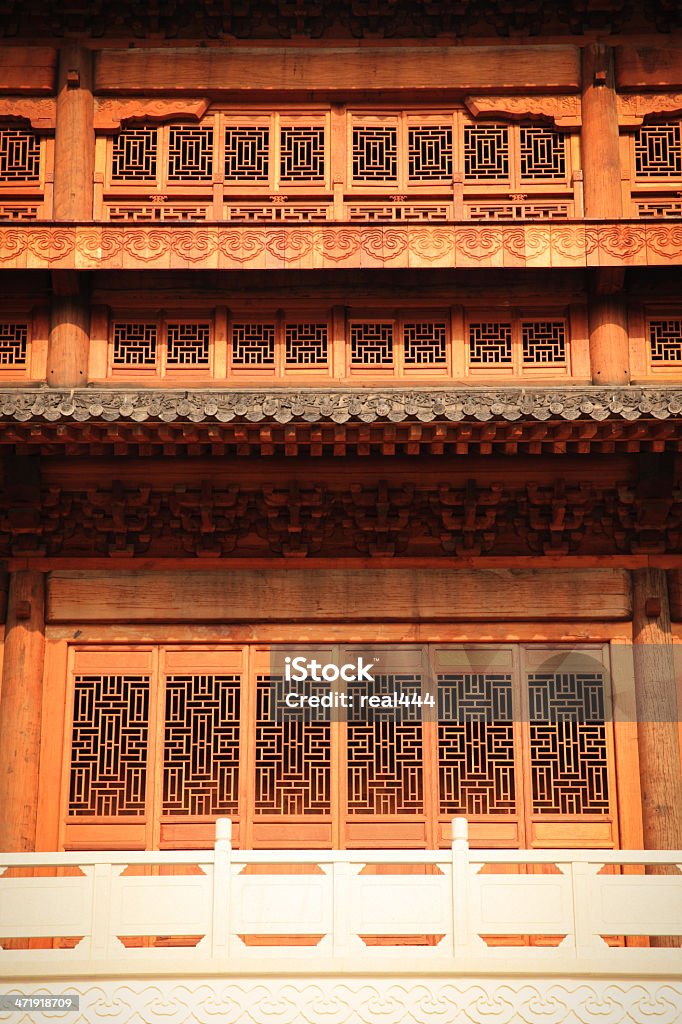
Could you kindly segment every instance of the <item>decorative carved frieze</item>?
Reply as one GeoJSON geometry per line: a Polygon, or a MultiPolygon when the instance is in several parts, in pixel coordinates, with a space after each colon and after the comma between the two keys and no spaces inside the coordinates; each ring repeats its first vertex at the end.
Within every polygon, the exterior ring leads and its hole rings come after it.
{"type": "Polygon", "coordinates": [[[0,119],[16,121],[23,123],[29,122],[34,129],[48,130],[54,129],[56,124],[56,98],[52,97],[8,96],[0,96],[0,119]]]}
{"type": "Polygon", "coordinates": [[[516,120],[535,120],[553,123],[558,128],[566,130],[578,129],[582,124],[580,96],[574,95],[530,95],[526,96],[510,95],[473,95],[465,97],[464,102],[471,115],[477,119],[490,118],[502,118],[516,120]]]}
{"type": "Polygon", "coordinates": [[[647,117],[653,116],[668,115],[672,117],[678,117],[682,115],[682,92],[629,94],[619,94],[617,98],[618,104],[619,123],[625,127],[640,127],[647,117]]]}
{"type": "Polygon", "coordinates": [[[94,130],[109,131],[118,130],[122,125],[141,121],[156,123],[182,118],[193,118],[198,121],[203,117],[209,106],[209,101],[204,99],[176,98],[162,99],[132,98],[116,98],[96,97],[94,108],[94,130]]]}

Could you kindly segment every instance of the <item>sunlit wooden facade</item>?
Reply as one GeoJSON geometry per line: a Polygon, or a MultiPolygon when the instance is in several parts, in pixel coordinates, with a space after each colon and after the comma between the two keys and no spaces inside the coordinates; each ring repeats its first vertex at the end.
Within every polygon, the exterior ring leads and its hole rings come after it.
{"type": "Polygon", "coordinates": [[[36,35],[17,5],[3,41],[0,79],[0,406],[3,465],[0,540],[7,607],[0,702],[0,847],[5,851],[201,850],[213,846],[216,818],[231,817],[236,849],[436,849],[450,846],[452,817],[467,817],[472,847],[510,849],[679,849],[682,845],[678,645],[682,640],[682,277],[682,42],[678,14],[588,3],[570,18],[546,5],[497,5],[485,19],[474,4],[340,4],[306,4],[180,5],[173,17],[129,4],[122,12],[52,13],[36,35]],[[435,714],[368,721],[274,721],[271,654],[306,644],[337,663],[379,646],[399,667],[377,678],[374,691],[435,696],[435,714]]]}

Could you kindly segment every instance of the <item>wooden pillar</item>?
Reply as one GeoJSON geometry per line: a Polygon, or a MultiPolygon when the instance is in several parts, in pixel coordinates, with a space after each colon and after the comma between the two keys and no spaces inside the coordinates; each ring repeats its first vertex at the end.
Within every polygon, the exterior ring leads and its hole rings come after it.
{"type": "Polygon", "coordinates": [[[582,119],[581,140],[585,217],[599,219],[620,218],[623,212],[617,99],[615,90],[613,49],[602,44],[589,44],[582,49],[582,119]]]}
{"type": "Polygon", "coordinates": [[[633,645],[642,799],[644,842],[648,849],[682,849],[682,773],[681,769],[677,701],[668,593],[665,571],[657,569],[633,570],[633,645]]]}
{"type": "Polygon", "coordinates": [[[74,44],[65,46],[59,53],[57,108],[55,138],[55,165],[53,207],[55,220],[68,221],[91,220],[93,215],[94,161],[94,115],[92,59],[92,52],[74,44]]]}
{"type": "MultiPolygon", "coordinates": [[[[47,383],[50,387],[73,388],[86,386],[90,338],[90,308],[86,293],[76,290],[75,294],[54,294],[52,300],[47,365],[47,383]]],[[[53,282],[57,275],[53,273],[53,282]]]]}
{"type": "Polygon", "coordinates": [[[610,386],[617,385],[628,385],[630,381],[629,348],[627,309],[623,291],[612,294],[603,294],[605,274],[597,270],[592,272],[589,306],[589,336],[592,383],[610,386]]]}
{"type": "Polygon", "coordinates": [[[0,848],[5,853],[35,850],[43,670],[45,638],[45,620],[44,573],[21,569],[10,576],[0,704],[0,848]]]}

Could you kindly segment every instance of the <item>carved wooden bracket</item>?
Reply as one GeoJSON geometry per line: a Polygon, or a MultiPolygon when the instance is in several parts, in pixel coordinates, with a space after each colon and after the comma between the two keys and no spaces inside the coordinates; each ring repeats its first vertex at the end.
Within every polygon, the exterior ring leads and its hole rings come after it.
{"type": "Polygon", "coordinates": [[[577,129],[581,126],[581,106],[580,97],[576,95],[537,95],[525,96],[490,95],[486,96],[466,96],[464,102],[472,117],[479,118],[503,117],[515,120],[528,119],[550,121],[558,127],[566,130],[577,129]]]}
{"type": "Polygon", "coordinates": [[[682,92],[673,92],[669,93],[619,94],[617,98],[618,102],[619,124],[624,127],[640,127],[646,117],[667,114],[674,116],[682,116],[682,92]]]}
{"type": "Polygon", "coordinates": [[[24,122],[28,121],[33,128],[46,130],[55,128],[56,120],[56,98],[48,97],[0,96],[0,119],[10,119],[24,122]]]}
{"type": "Polygon", "coordinates": [[[95,97],[94,124],[95,130],[106,131],[118,130],[123,123],[143,120],[158,123],[182,117],[191,117],[197,120],[201,119],[209,107],[209,101],[204,99],[179,99],[105,98],[95,97]]]}

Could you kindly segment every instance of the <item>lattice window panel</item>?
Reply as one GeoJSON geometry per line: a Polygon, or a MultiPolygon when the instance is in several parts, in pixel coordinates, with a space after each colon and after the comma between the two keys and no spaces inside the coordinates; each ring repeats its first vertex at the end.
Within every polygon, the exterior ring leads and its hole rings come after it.
{"type": "Polygon", "coordinates": [[[24,323],[18,323],[0,322],[0,369],[22,369],[26,367],[28,362],[28,325],[24,323]]]}
{"type": "Polygon", "coordinates": [[[0,205],[0,221],[34,221],[38,219],[39,215],[40,206],[34,204],[20,203],[4,203],[0,205]]]}
{"type": "Polygon", "coordinates": [[[157,178],[158,164],[158,129],[153,126],[122,130],[113,139],[111,181],[155,182],[157,178]]]}
{"type": "Polygon", "coordinates": [[[635,134],[635,166],[637,178],[658,178],[677,177],[682,174],[682,145],[680,124],[675,123],[642,126],[635,134]]]}
{"type": "Polygon", "coordinates": [[[275,363],[275,323],[234,323],[232,327],[232,365],[243,367],[272,367],[275,363]]]}
{"type": "Polygon", "coordinates": [[[285,324],[285,362],[287,367],[325,367],[328,363],[328,324],[323,322],[302,322],[285,324]]]}
{"type": "Polygon", "coordinates": [[[509,128],[502,125],[464,125],[464,167],[465,179],[469,181],[507,179],[509,175],[509,128]]]}
{"type": "Polygon", "coordinates": [[[512,366],[512,323],[498,322],[477,322],[469,324],[469,363],[473,366],[512,366]]]}
{"type": "Polygon", "coordinates": [[[503,673],[457,673],[438,675],[438,750],[439,806],[441,814],[464,815],[510,814],[516,812],[516,793],[512,682],[512,675],[503,673]]]}
{"type": "Polygon", "coordinates": [[[361,367],[393,367],[393,357],[394,328],[392,323],[367,321],[351,323],[350,328],[351,353],[350,360],[352,366],[361,367]]]}
{"type": "Polygon", "coordinates": [[[270,130],[268,126],[234,126],[228,125],[225,130],[225,182],[242,182],[254,184],[268,184],[270,175],[270,130]]]}
{"type": "Polygon", "coordinates": [[[377,674],[372,683],[349,683],[348,692],[354,699],[348,713],[347,738],[348,815],[395,815],[424,813],[422,709],[410,701],[421,695],[421,680],[417,674],[377,674]],[[393,692],[406,696],[410,703],[391,709],[360,707],[360,695],[392,696],[393,692]]]}
{"type": "Polygon", "coordinates": [[[167,341],[166,364],[170,368],[181,367],[208,367],[210,355],[210,325],[206,323],[168,323],[167,328],[167,341]]]}
{"type": "Polygon", "coordinates": [[[353,127],[352,140],[352,172],[354,181],[373,183],[397,183],[397,126],[365,125],[357,125],[353,127]]]}
{"type": "Polygon", "coordinates": [[[113,348],[112,363],[114,367],[140,367],[155,368],[157,359],[157,325],[152,323],[132,322],[116,322],[113,326],[113,348]]]}
{"type": "Polygon", "coordinates": [[[637,216],[643,218],[670,219],[676,219],[682,217],[682,200],[652,200],[645,201],[637,200],[635,204],[637,216]]]}
{"type": "Polygon", "coordinates": [[[323,183],[325,179],[325,137],[324,126],[282,126],[280,130],[280,182],[285,183],[323,183]]]}
{"type": "Polygon", "coordinates": [[[563,672],[559,673],[536,673],[528,675],[530,745],[532,800],[534,813],[570,815],[609,813],[609,791],[603,677],[598,673],[563,672]]]}
{"type": "Polygon", "coordinates": [[[567,334],[565,321],[522,321],[521,326],[523,362],[525,366],[565,365],[567,354],[567,334]]]}
{"type": "Polygon", "coordinates": [[[452,127],[448,125],[409,126],[408,133],[408,175],[410,182],[434,182],[447,184],[452,181],[453,167],[453,140],[452,127]]]}
{"type": "Polygon", "coordinates": [[[466,208],[469,219],[477,221],[486,220],[513,220],[517,219],[538,220],[564,220],[572,216],[573,207],[572,203],[548,201],[527,203],[523,202],[513,203],[500,203],[496,202],[467,204],[466,208]]]}
{"type": "Polygon", "coordinates": [[[678,366],[682,363],[682,319],[677,318],[673,319],[657,319],[648,321],[649,349],[651,362],[659,366],[671,365],[678,366]]]}
{"type": "MultiPolygon", "coordinates": [[[[331,725],[325,718],[324,709],[286,709],[285,695],[291,691],[291,685],[279,677],[261,674],[256,681],[255,815],[307,815],[328,815],[331,810],[331,725]]],[[[307,681],[306,692],[329,693],[329,684],[307,681]]]]}
{"type": "Polygon", "coordinates": [[[406,322],[403,327],[404,355],[404,366],[443,366],[447,364],[447,331],[445,322],[427,322],[406,322]]]}
{"type": "Polygon", "coordinates": [[[169,130],[168,169],[168,182],[211,182],[213,170],[213,127],[208,126],[173,126],[169,130]]]}
{"type": "Polygon", "coordinates": [[[245,223],[263,221],[276,222],[307,223],[321,223],[327,221],[333,208],[331,204],[312,204],[304,203],[272,204],[236,205],[231,204],[225,207],[226,216],[229,221],[245,223]]]}
{"type": "Polygon", "coordinates": [[[539,127],[525,128],[521,127],[520,132],[520,176],[522,181],[566,180],[566,151],[565,136],[548,128],[539,127]]]}
{"type": "Polygon", "coordinates": [[[181,222],[204,221],[208,219],[210,210],[209,206],[191,203],[157,203],[143,204],[139,203],[119,204],[107,204],[106,209],[109,221],[116,222],[134,221],[139,222],[153,222],[157,221],[172,222],[181,222]]]}
{"type": "Polygon", "coordinates": [[[38,136],[31,131],[18,128],[1,128],[0,133],[0,182],[11,184],[38,182],[40,177],[40,141],[38,136]]]}
{"type": "Polygon", "coordinates": [[[445,204],[421,203],[404,203],[385,204],[363,203],[348,205],[346,209],[347,219],[352,222],[367,222],[390,221],[415,222],[425,221],[438,222],[444,222],[451,219],[452,212],[450,206],[445,204]]]}
{"type": "Polygon", "coordinates": [[[163,814],[209,816],[238,813],[240,710],[240,678],[236,675],[201,675],[170,676],[166,681],[165,706],[163,785],[163,814]]]}
{"type": "Polygon", "coordinates": [[[149,728],[150,681],[148,675],[78,675],[75,680],[74,709],[72,736],[69,799],[69,814],[76,816],[139,816],[145,813],[149,728]]]}

